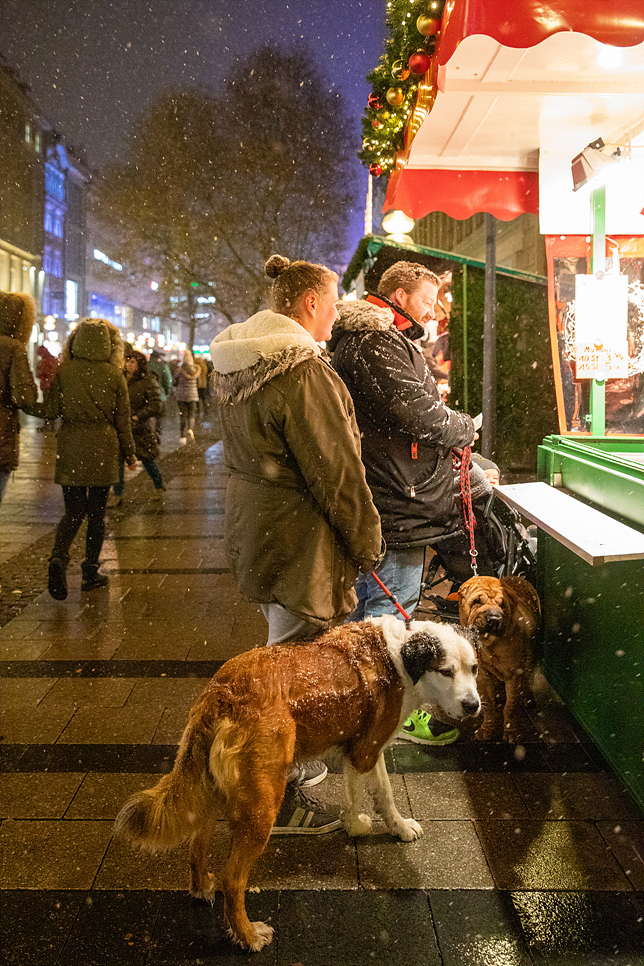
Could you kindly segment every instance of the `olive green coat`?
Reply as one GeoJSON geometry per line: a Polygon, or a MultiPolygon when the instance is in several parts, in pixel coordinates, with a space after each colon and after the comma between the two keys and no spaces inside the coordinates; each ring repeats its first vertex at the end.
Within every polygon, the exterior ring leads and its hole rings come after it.
{"type": "Polygon", "coordinates": [[[46,401],[28,410],[47,419],[63,418],[57,437],[57,450],[55,482],[70,486],[108,486],[118,481],[121,458],[128,463],[135,462],[135,449],[131,426],[129,397],[123,368],[123,347],[121,338],[115,326],[105,320],[83,320],[67,341],[63,353],[63,361],[57,372],[46,401]]]}
{"type": "Polygon", "coordinates": [[[211,343],[213,393],[218,403],[226,464],[229,471],[226,499],[225,543],[230,566],[242,592],[258,603],[278,603],[294,614],[322,627],[341,621],[356,605],[353,585],[360,570],[371,572],[381,552],[380,520],[367,485],[360,455],[360,440],[350,395],[336,373],[321,357],[320,347],[296,321],[266,310],[224,331],[211,343]]]}

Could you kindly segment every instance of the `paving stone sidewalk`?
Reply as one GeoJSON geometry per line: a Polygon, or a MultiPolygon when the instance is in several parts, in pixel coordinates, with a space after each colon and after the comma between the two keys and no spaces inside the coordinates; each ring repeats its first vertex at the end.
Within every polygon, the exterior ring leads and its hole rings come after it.
{"type": "MultiPolygon", "coordinates": [[[[152,784],[171,767],[190,704],[222,661],[265,640],[266,628],[258,607],[240,598],[228,572],[222,541],[226,473],[215,427],[199,426],[195,446],[179,447],[176,428],[169,426],[161,466],[169,489],[159,502],[145,473],[127,481],[127,502],[109,513],[102,569],[111,576],[108,590],[80,594],[79,550],[70,567],[70,597],[64,602],[53,601],[46,592],[46,562],[63,504],[53,480],[52,441],[26,422],[22,463],[0,509],[0,906],[0,961],[18,966],[123,966],[127,964],[231,964],[250,957],[230,945],[223,932],[220,896],[213,907],[186,896],[186,849],[152,857],[112,838],[112,820],[128,794],[152,784]]],[[[277,966],[545,966],[644,965],[644,816],[542,678],[535,707],[523,722],[528,739],[517,754],[507,745],[477,743],[466,729],[456,744],[431,750],[397,741],[386,755],[398,808],[424,825],[425,837],[409,845],[395,841],[376,820],[374,835],[351,841],[342,830],[322,837],[274,839],[253,872],[248,902],[251,917],[269,920],[276,929],[275,940],[252,960],[277,966]]],[[[212,839],[213,868],[226,855],[229,834],[223,824],[212,839]]],[[[330,802],[341,801],[341,776],[333,772],[318,790],[330,802]]]]}

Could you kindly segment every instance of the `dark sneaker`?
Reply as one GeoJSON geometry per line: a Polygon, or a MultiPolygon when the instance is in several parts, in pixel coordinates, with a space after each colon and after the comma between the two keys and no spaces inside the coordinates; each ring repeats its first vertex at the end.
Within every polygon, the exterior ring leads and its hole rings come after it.
{"type": "Polygon", "coordinates": [[[316,760],[307,762],[303,765],[296,768],[292,771],[288,778],[288,783],[294,783],[301,787],[312,787],[324,781],[328,773],[328,769],[322,761],[316,760]]]}
{"type": "Polygon", "coordinates": [[[430,713],[422,710],[416,710],[411,714],[397,734],[398,738],[424,745],[442,746],[455,742],[459,736],[459,729],[442,723],[433,718],[430,713]]]}
{"type": "Polygon", "coordinates": [[[66,576],[66,571],[67,565],[62,559],[54,557],[50,561],[48,575],[48,589],[51,596],[57,600],[65,600],[68,595],[68,590],[66,576]]]}
{"type": "Polygon", "coordinates": [[[306,835],[321,834],[333,831],[342,827],[339,807],[326,806],[299,786],[289,783],[287,787],[283,802],[270,835],[306,835]]]}
{"type": "Polygon", "coordinates": [[[81,564],[82,576],[81,591],[86,592],[96,589],[102,588],[107,586],[109,582],[109,578],[105,575],[100,573],[97,565],[89,565],[85,563],[81,564]]]}

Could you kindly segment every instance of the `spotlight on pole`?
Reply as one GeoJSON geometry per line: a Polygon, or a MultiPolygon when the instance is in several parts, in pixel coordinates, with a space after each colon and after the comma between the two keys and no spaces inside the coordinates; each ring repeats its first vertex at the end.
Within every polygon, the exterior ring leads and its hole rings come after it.
{"type": "Polygon", "coordinates": [[[601,150],[606,146],[602,138],[597,138],[579,153],[571,162],[571,170],[573,181],[573,192],[578,190],[592,180],[594,182],[599,181],[608,166],[622,159],[622,153],[619,147],[611,154],[606,154],[601,150]]]}

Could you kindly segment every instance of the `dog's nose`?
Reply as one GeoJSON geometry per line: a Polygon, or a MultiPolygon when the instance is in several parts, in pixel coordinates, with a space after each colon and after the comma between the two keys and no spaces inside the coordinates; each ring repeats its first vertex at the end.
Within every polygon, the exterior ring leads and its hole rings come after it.
{"type": "Polygon", "coordinates": [[[466,699],[461,702],[465,714],[470,715],[476,714],[479,710],[480,706],[480,703],[478,699],[466,699]]]}
{"type": "Polygon", "coordinates": [[[502,620],[502,614],[496,612],[490,612],[487,616],[486,622],[487,626],[493,627],[497,627],[501,624],[502,620]]]}

